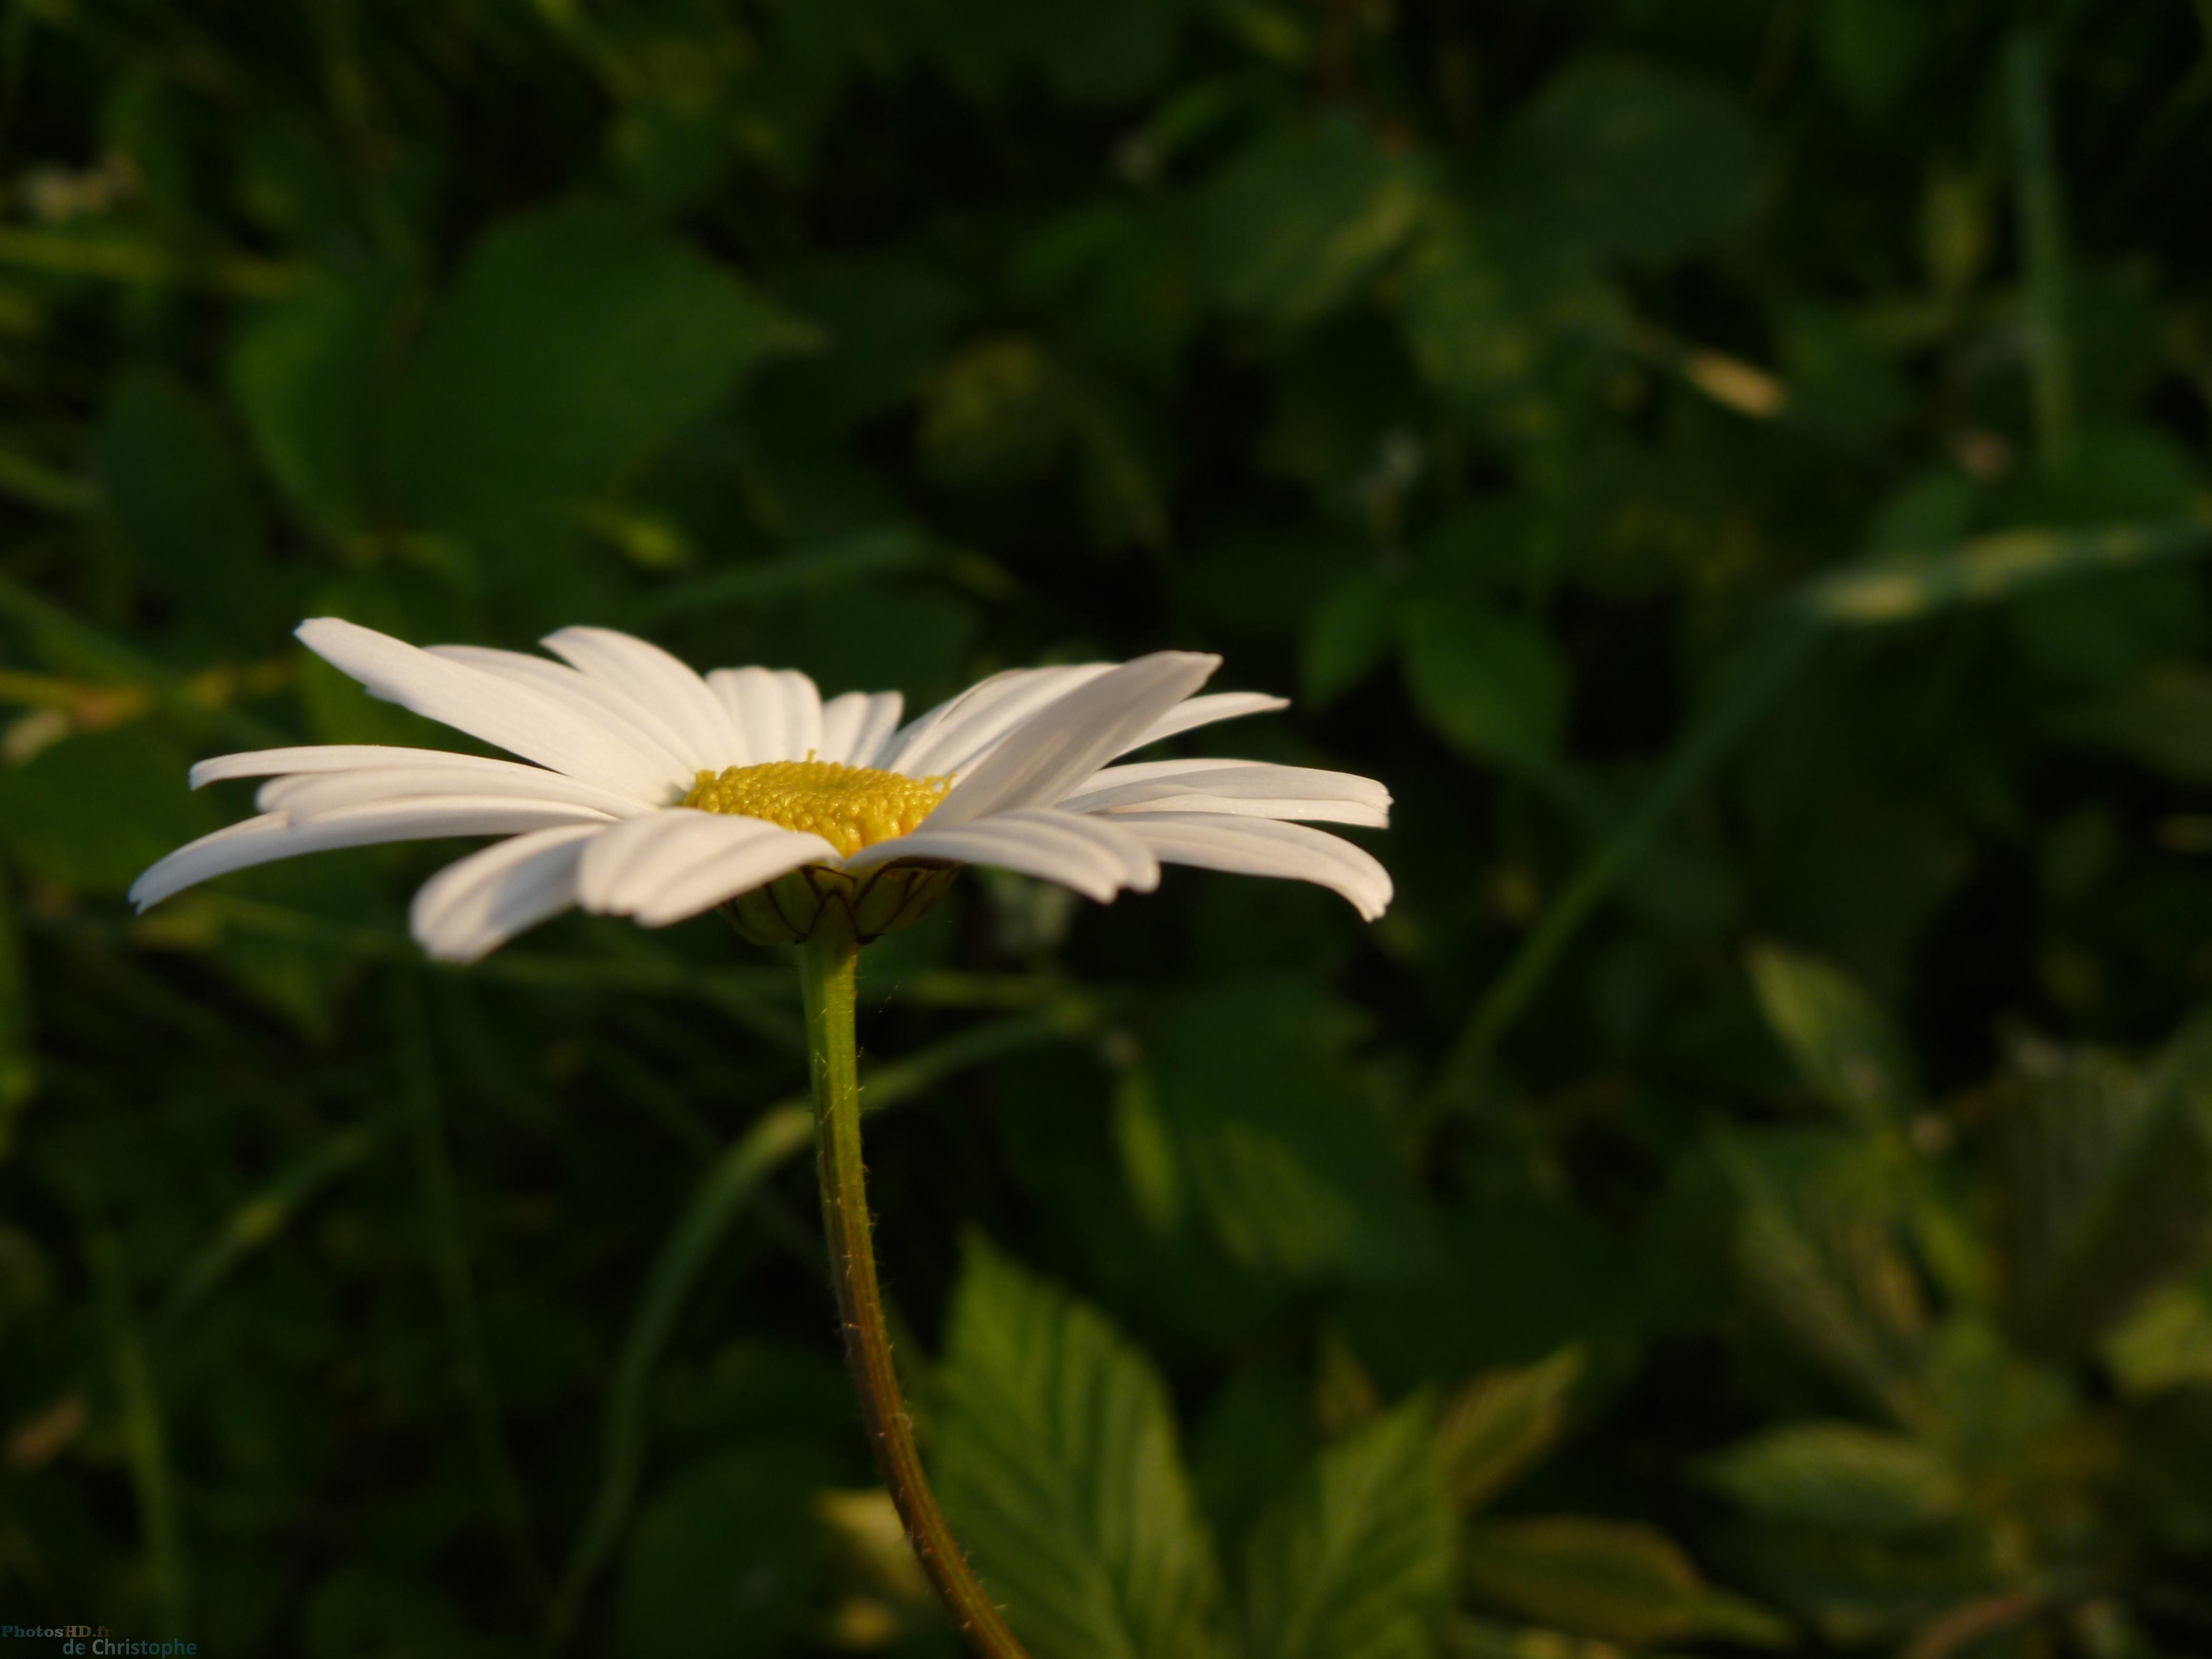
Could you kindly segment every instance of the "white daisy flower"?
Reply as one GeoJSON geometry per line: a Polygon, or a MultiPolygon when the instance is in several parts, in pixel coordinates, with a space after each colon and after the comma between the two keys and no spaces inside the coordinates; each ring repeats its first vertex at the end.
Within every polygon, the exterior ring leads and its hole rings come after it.
{"type": "Polygon", "coordinates": [[[1383,826],[1390,798],[1380,783],[1348,774],[1245,761],[1183,759],[1113,764],[1121,756],[1203,724],[1287,706],[1283,699],[1245,692],[1194,696],[1220,659],[1168,651],[1126,662],[1011,671],[993,677],[902,726],[899,693],[849,693],[824,701],[805,674],[753,667],[697,673],[659,647],[612,629],[569,627],[543,641],[562,660],[472,646],[416,647],[327,617],[303,623],[297,637],[372,693],[521,757],[515,761],[377,744],[289,747],[215,757],[193,767],[190,783],[261,777],[258,816],[188,843],[146,870],[131,890],[140,909],[214,876],[307,852],[457,835],[508,837],[447,867],[420,889],[410,910],[413,935],[434,957],[467,962],[571,906],[661,927],[729,902],[744,931],[762,940],[804,939],[824,904],[846,911],[863,939],[913,921],[965,863],[989,865],[1059,883],[1097,901],[1157,886],[1162,862],[1315,882],[1342,894],[1369,920],[1387,908],[1393,884],[1364,850],[1294,819],[1383,826]]]}

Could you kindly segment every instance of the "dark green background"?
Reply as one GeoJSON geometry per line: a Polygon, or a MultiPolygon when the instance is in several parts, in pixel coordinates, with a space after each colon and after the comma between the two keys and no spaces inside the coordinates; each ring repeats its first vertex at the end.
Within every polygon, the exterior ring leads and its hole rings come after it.
{"type": "Polygon", "coordinates": [[[134,920],[123,890],[161,852],[247,810],[244,787],[186,793],[192,757],[287,740],[441,740],[294,647],[302,615],[511,647],[577,621],[635,629],[703,666],[762,661],[927,704],[1000,666],[1201,647],[1296,708],[1183,745],[1371,774],[1394,789],[1396,906],[1372,927],[1318,890],[1184,871],[1108,909],[976,875],[925,926],[871,952],[863,1018],[881,1249],[927,1447],[958,1527],[1039,1659],[1592,1659],[1617,1651],[2166,1656],[2212,1652],[2212,612],[2205,581],[2212,71],[2204,5],[1895,0],[13,0],[0,32],[0,1618],[192,1637],[210,1656],[951,1652],[884,1522],[822,1283],[789,966],[706,919],[660,933],[567,918],[470,971],[425,965],[403,933],[406,895],[450,848],[334,854],[220,881],[134,920]]]}

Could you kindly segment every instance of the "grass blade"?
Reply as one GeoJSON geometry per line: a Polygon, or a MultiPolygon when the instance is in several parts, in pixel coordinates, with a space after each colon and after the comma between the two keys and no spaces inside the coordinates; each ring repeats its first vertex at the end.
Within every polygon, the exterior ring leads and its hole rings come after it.
{"type": "Polygon", "coordinates": [[[400,975],[394,979],[393,1006],[403,1102],[413,1123],[426,1240],[454,1354],[457,1378],[492,1514],[518,1581],[532,1601],[543,1600],[547,1574],[534,1540],[525,1490],[510,1452],[485,1354],[458,1187],[446,1142],[441,1097],[436,1083],[419,984],[412,976],[400,975]]]}
{"type": "Polygon", "coordinates": [[[2040,40],[2025,29],[2014,37],[2007,50],[2004,71],[2013,147],[2024,291],[2023,319],[2039,443],[2046,465],[2063,459],[2070,449],[2074,426],[2072,372],[2066,319],[2068,276],[2063,212],[2052,136],[2049,78],[2040,40]]]}
{"type": "Polygon", "coordinates": [[[182,1637],[188,1622],[188,1579],[160,1400],[130,1285],[121,1244],[113,1233],[102,1230],[88,1238],[86,1252],[97,1286],[146,1552],[155,1604],[167,1636],[182,1637]]]}
{"type": "Polygon", "coordinates": [[[380,1145],[393,1124],[390,1117],[381,1117],[347,1127],[321,1140],[236,1209],[187,1264],[173,1287],[157,1322],[157,1330],[166,1334],[178,1326],[244,1259],[275,1237],[306,1203],[362,1161],[380,1145]]]}

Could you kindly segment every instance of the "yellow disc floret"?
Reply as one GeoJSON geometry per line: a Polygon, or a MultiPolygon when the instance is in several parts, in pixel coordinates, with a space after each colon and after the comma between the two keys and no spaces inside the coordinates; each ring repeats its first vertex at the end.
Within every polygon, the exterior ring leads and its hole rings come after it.
{"type": "Polygon", "coordinates": [[[953,781],[948,776],[914,778],[884,771],[811,759],[701,771],[682,804],[690,808],[763,819],[790,830],[818,835],[844,855],[913,830],[942,802],[953,781]]]}

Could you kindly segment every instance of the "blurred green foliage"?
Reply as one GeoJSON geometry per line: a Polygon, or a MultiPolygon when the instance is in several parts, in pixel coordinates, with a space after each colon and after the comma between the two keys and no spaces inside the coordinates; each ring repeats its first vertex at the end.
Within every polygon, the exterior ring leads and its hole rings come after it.
{"type": "Polygon", "coordinates": [[[570,917],[465,973],[418,961],[400,918],[440,848],[380,848],[247,872],[132,919],[120,896],[144,863],[242,807],[184,790],[191,757],[282,740],[446,740],[292,649],[293,620],[331,612],[414,638],[518,645],[572,621],[638,628],[704,666],[762,660],[925,703],[998,666],[1190,645],[1299,705],[1211,745],[1384,778],[1400,902],[1370,930],[1323,893],[1188,872],[1110,911],[988,877],[867,964],[878,1231],[928,1453],[979,1567],[1041,1659],[1377,1659],[1790,1651],[2148,1659],[2212,1650],[2212,617],[2205,584],[2212,73],[2204,7],[1891,0],[451,0],[444,5],[16,0],[0,34],[0,1616],[307,1657],[954,1650],[874,1488],[823,1283],[788,969],[702,921],[658,936],[570,917]]]}

